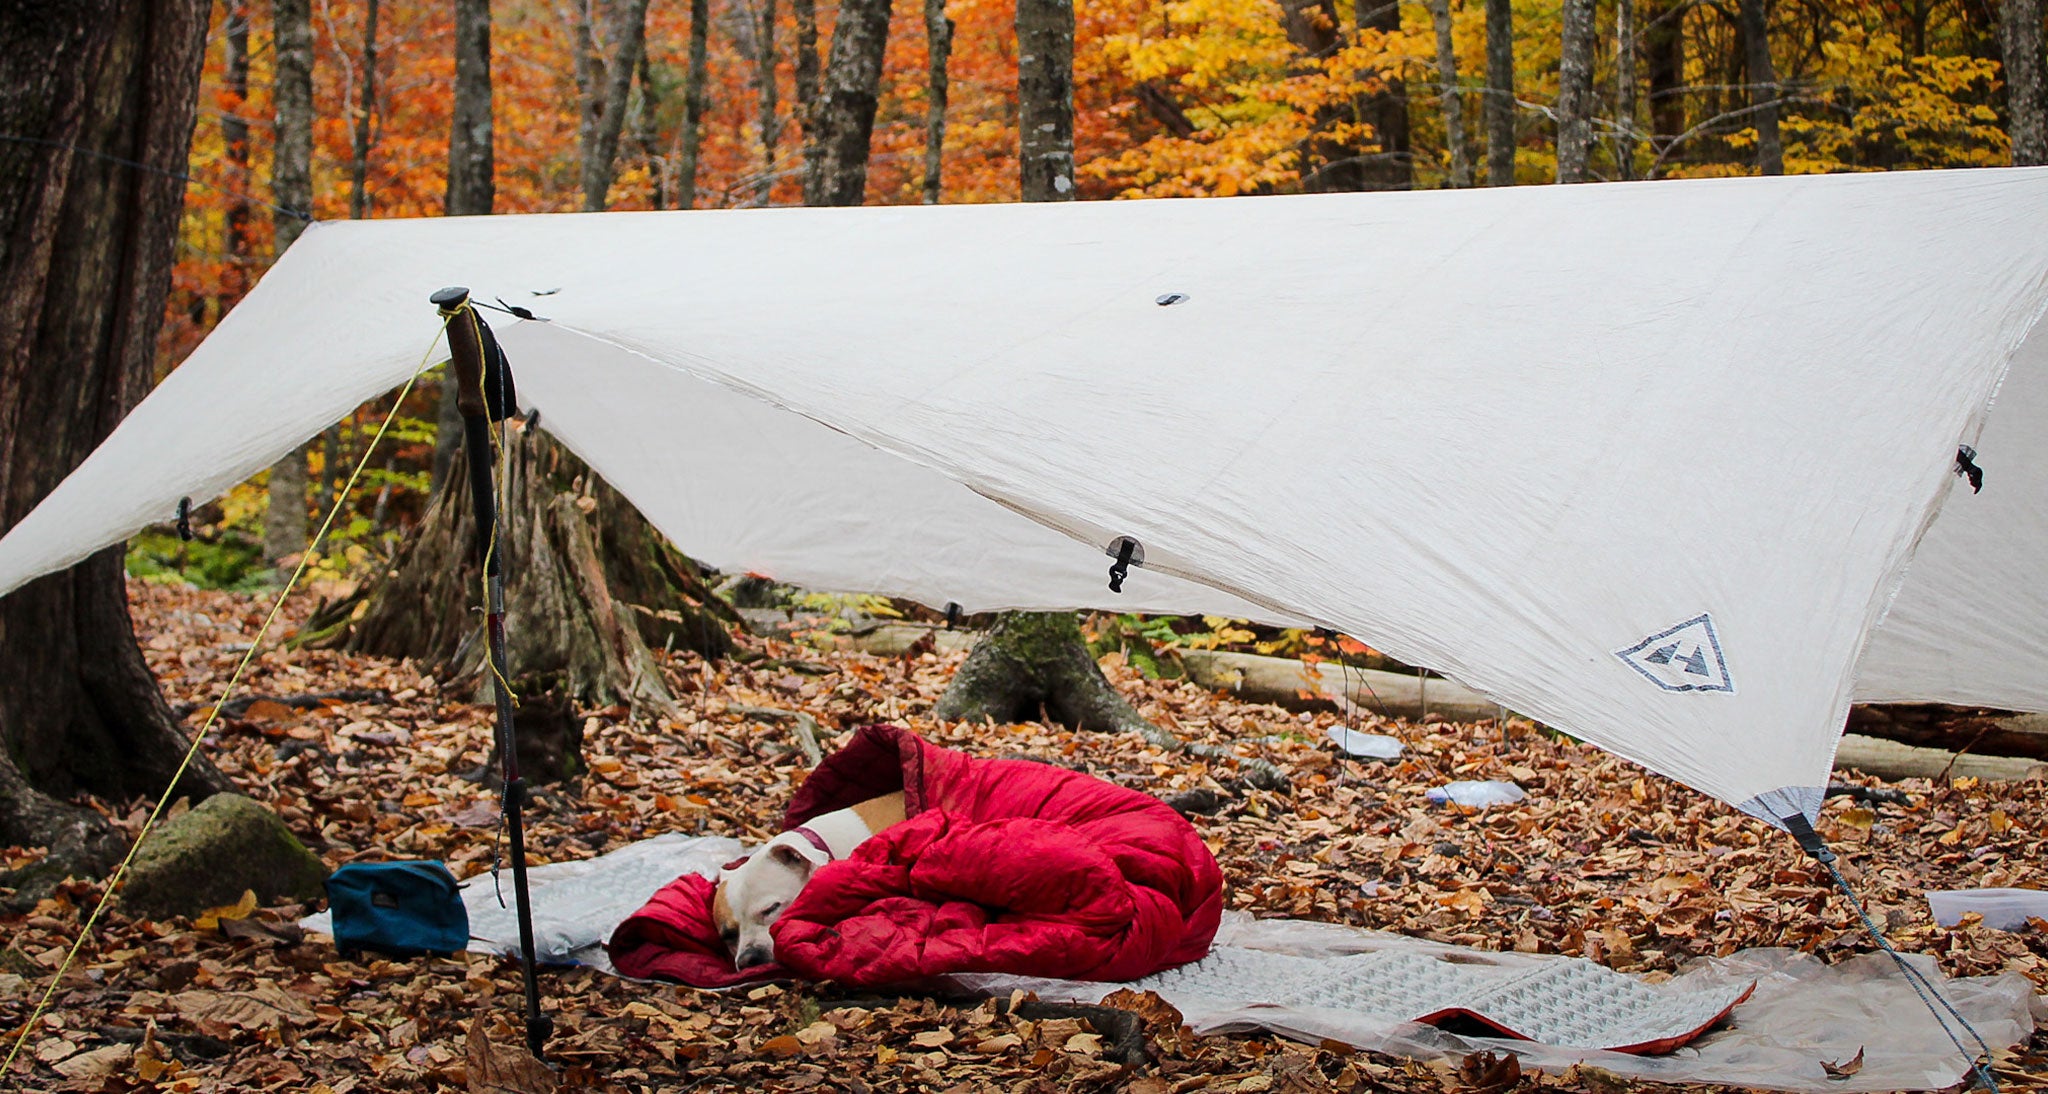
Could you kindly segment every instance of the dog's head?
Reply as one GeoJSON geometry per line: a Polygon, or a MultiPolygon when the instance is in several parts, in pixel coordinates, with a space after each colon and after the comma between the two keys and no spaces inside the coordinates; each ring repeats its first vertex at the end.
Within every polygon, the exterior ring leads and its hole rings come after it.
{"type": "Polygon", "coordinates": [[[711,908],[713,921],[739,970],[774,961],[774,944],[770,929],[808,881],[816,865],[799,845],[800,839],[785,833],[763,847],[759,853],[724,868],[716,879],[711,908]]]}

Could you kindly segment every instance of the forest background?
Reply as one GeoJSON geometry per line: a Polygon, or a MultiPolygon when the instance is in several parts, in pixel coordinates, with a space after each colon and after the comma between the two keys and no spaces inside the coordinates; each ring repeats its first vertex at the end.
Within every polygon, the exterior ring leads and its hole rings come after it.
{"type": "MultiPolygon", "coordinates": [[[[1085,200],[2001,165],[2046,159],[2039,0],[1438,0],[1374,5],[1337,0],[1086,0],[1074,7],[1072,94],[1073,196],[1085,200]]],[[[448,204],[459,8],[489,12],[491,164],[478,213],[802,205],[832,67],[825,61],[842,7],[805,0],[466,0],[312,0],[312,218],[438,216],[448,204]]],[[[1018,15],[1015,0],[934,0],[877,7],[887,20],[866,178],[831,203],[999,202],[1020,198],[1018,15]]],[[[274,191],[279,110],[273,4],[235,0],[214,5],[183,219],[158,368],[167,372],[249,291],[280,250],[277,229],[301,203],[274,191]]],[[[434,411],[422,399],[392,459],[380,460],[330,539],[329,574],[384,553],[425,502],[434,411]]],[[[324,511],[368,431],[346,422],[310,448],[309,514],[324,511]]],[[[228,498],[215,531],[251,531],[267,500],[256,483],[228,498]]],[[[253,534],[227,538],[248,548],[217,575],[239,581],[256,555],[253,534]]]]}

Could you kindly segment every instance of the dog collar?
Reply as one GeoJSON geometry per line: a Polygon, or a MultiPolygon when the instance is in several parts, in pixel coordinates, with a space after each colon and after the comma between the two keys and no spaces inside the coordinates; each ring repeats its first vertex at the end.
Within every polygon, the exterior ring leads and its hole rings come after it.
{"type": "Polygon", "coordinates": [[[803,837],[826,856],[827,861],[836,861],[836,856],[823,838],[814,831],[806,826],[799,826],[792,831],[803,837]]]}

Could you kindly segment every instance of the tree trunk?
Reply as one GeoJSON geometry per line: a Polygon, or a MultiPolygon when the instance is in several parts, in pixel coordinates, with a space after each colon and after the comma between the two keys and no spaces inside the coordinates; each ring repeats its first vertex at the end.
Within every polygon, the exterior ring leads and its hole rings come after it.
{"type": "Polygon", "coordinates": [[[1487,132],[1487,181],[1490,186],[1514,185],[1517,107],[1515,97],[1512,10],[1510,0],[1486,0],[1488,84],[1484,115],[1487,132]]]}
{"type": "MultiPolygon", "coordinates": [[[[275,52],[273,99],[275,134],[272,182],[274,198],[281,208],[310,214],[312,206],[311,171],[313,107],[312,77],[313,41],[310,0],[276,0],[273,8],[275,52]]],[[[307,548],[307,449],[300,448],[280,458],[270,470],[267,489],[269,501],[264,524],[264,554],[274,564],[301,553],[307,548]]],[[[274,215],[275,253],[282,255],[304,228],[306,220],[280,212],[274,215]]]]}
{"type": "MultiPolygon", "coordinates": [[[[366,0],[360,86],[352,147],[350,219],[362,220],[368,213],[366,186],[368,163],[372,145],[372,127],[375,110],[377,51],[376,46],[379,0],[366,0]]],[[[331,478],[331,465],[327,471],[331,478]]]]}
{"type": "MultiPolygon", "coordinates": [[[[63,6],[0,5],[0,131],[36,142],[0,144],[0,362],[0,533],[14,525],[96,446],[148,389],[169,283],[209,15],[207,0],[104,1],[63,6]]],[[[111,866],[122,841],[96,813],[55,800],[78,790],[119,797],[163,792],[188,744],[141,657],[128,615],[121,549],[116,546],[0,599],[0,720],[0,843],[49,847],[41,882],[111,866]]],[[[230,787],[218,769],[199,755],[175,789],[196,798],[230,787]]],[[[20,899],[34,895],[38,885],[18,878],[1,880],[20,899]]]]}
{"type": "Polygon", "coordinates": [[[1460,95],[1449,0],[1427,0],[1435,28],[1441,109],[1445,130],[1449,164],[1448,185],[1452,188],[1469,188],[1474,184],[1470,153],[1466,141],[1464,126],[1464,106],[1460,95]]]}
{"type": "Polygon", "coordinates": [[[1590,181],[1591,108],[1593,87],[1594,0],[1564,0],[1559,94],[1555,106],[1557,121],[1557,183],[1575,183],[1590,181]]]}
{"type": "MultiPolygon", "coordinates": [[[[1365,74],[1379,82],[1382,89],[1360,97],[1357,103],[1358,116],[1376,133],[1379,152],[1358,158],[1356,174],[1335,173],[1327,189],[1404,190],[1413,188],[1413,171],[1406,85],[1395,69],[1365,74]]],[[[1401,32],[1400,4],[1393,2],[1368,2],[1354,4],[1355,30],[1361,34],[1368,30],[1384,33],[1401,32]]]]}
{"type": "Polygon", "coordinates": [[[928,75],[923,204],[939,204],[942,194],[942,171],[948,89],[948,70],[954,24],[945,14],[945,0],[925,0],[925,23],[928,47],[928,75]]]}
{"type": "MultiPolygon", "coordinates": [[[[730,652],[733,611],[708,590],[694,564],[667,545],[635,509],[576,458],[536,428],[506,429],[503,443],[509,448],[499,532],[507,583],[509,667],[515,695],[544,695],[592,707],[625,701],[644,713],[671,713],[675,703],[650,648],[687,649],[715,658],[730,652]]],[[[480,580],[472,549],[475,521],[466,491],[452,488],[435,495],[421,524],[401,549],[386,578],[372,588],[347,644],[356,651],[413,659],[446,680],[481,681],[484,649],[474,611],[480,580]]],[[[459,454],[452,482],[466,482],[465,456],[459,454]]]]}
{"type": "Polygon", "coordinates": [[[697,178],[705,109],[708,60],[709,0],[691,0],[689,59],[684,92],[684,114],[678,137],[679,145],[677,177],[677,208],[687,209],[695,207],[697,192],[697,178]]]}
{"type": "Polygon", "coordinates": [[[1682,21],[1689,4],[1686,0],[1661,0],[1644,13],[1646,22],[1640,33],[1641,47],[1644,54],[1649,96],[1650,127],[1654,135],[1665,140],[1677,137],[1688,129],[1683,91],[1685,59],[1682,21]]]}
{"type": "Polygon", "coordinates": [[[1999,27],[2008,110],[2008,128],[2012,150],[2012,163],[2016,166],[2048,164],[2048,85],[2044,85],[2043,0],[2001,0],[1999,7],[1999,27]]]}
{"type": "Polygon", "coordinates": [[[779,88],[777,77],[779,58],[775,38],[777,15],[777,0],[759,0],[762,6],[756,26],[756,82],[758,105],[758,125],[763,157],[762,168],[755,185],[754,205],[767,207],[771,202],[777,171],[777,158],[782,126],[779,110],[779,88]]]}
{"type": "Polygon", "coordinates": [[[273,196],[278,205],[302,215],[275,214],[275,253],[281,255],[302,232],[312,213],[311,167],[313,104],[313,43],[310,0],[275,0],[273,11],[275,55],[272,92],[275,132],[272,181],[273,196]]]}
{"type": "Polygon", "coordinates": [[[1637,32],[1633,0],[1616,0],[1616,60],[1615,91],[1617,135],[1616,140],[1616,156],[1618,176],[1624,180],[1636,178],[1635,163],[1639,146],[1637,118],[1638,83],[1637,66],[1637,32]]]}
{"type": "Polygon", "coordinates": [[[1074,199],[1073,100],[1072,78],[1075,23],[1071,0],[1018,0],[1015,16],[1018,45],[1018,80],[1021,195],[1025,202],[1064,201],[1074,199]]]}
{"type": "Polygon", "coordinates": [[[1758,133],[1757,150],[1757,165],[1762,175],[1782,175],[1784,170],[1780,130],[1779,89],[1769,46],[1767,13],[1764,0],[1741,0],[1741,17],[1750,105],[1755,108],[1753,123],[1758,133]]]}
{"type": "MultiPolygon", "coordinates": [[[[817,25],[815,0],[791,0],[796,35],[794,72],[796,97],[796,116],[804,144],[804,158],[807,163],[812,155],[812,141],[816,124],[814,115],[820,92],[820,61],[817,49],[817,25]]],[[[939,9],[943,14],[943,0],[939,9]]]]}
{"type": "MultiPolygon", "coordinates": [[[[448,216],[492,214],[495,196],[492,97],[490,0],[455,0],[455,70],[444,211],[448,216]]],[[[448,477],[462,442],[461,416],[455,404],[456,386],[451,374],[443,379],[430,487],[437,494],[461,480],[448,477]]]]}
{"type": "Polygon", "coordinates": [[[613,10],[609,36],[613,53],[608,63],[598,52],[591,31],[595,0],[585,0],[578,10],[576,74],[582,101],[578,143],[582,154],[581,175],[584,211],[605,211],[633,78],[640,64],[645,44],[646,15],[649,0],[621,0],[613,10]]]}
{"type": "Polygon", "coordinates": [[[805,204],[816,206],[851,206],[863,203],[873,124],[879,97],[879,83],[891,11],[888,0],[844,0],[839,9],[817,112],[816,158],[805,165],[805,204]]]}

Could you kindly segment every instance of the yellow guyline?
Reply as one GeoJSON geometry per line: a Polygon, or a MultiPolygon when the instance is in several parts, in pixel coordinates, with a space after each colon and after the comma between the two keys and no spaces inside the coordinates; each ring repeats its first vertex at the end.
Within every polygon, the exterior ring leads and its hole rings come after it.
{"type": "Polygon", "coordinates": [[[27,1020],[23,1024],[4,1062],[0,1062],[0,1078],[7,1076],[31,1032],[44,1014],[52,997],[123,879],[142,841],[151,833],[168,804],[170,797],[243,675],[261,648],[286,599],[308,568],[326,534],[419,377],[430,368],[434,351],[446,330],[445,320],[413,374],[408,378],[347,481],[285,585],[279,593],[249,647],[231,675],[219,700],[212,706],[142,828],[107,883],[95,907],[27,1020]]]}

